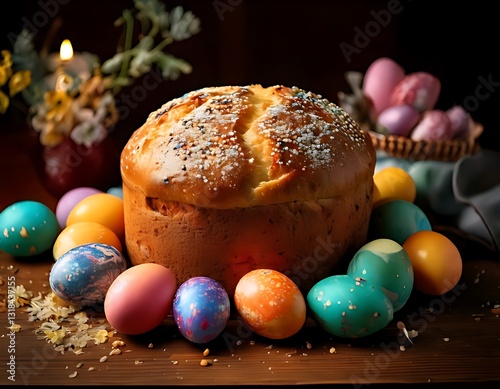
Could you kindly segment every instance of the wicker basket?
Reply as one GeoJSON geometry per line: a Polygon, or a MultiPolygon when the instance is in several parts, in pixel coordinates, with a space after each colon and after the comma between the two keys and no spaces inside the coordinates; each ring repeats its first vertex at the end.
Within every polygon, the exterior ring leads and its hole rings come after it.
{"type": "Polygon", "coordinates": [[[370,120],[368,112],[371,104],[368,98],[363,94],[361,85],[364,75],[360,72],[351,71],[346,73],[346,80],[353,92],[350,94],[342,92],[338,92],[339,105],[352,116],[352,118],[360,124],[361,128],[369,134],[376,150],[383,152],[391,157],[404,158],[415,161],[420,160],[453,161],[458,161],[461,157],[478,152],[480,148],[478,140],[483,131],[483,127],[481,124],[474,122],[472,130],[467,138],[442,141],[415,141],[408,137],[393,135],[386,135],[375,131],[375,124],[370,120]]]}
{"type": "Polygon", "coordinates": [[[383,151],[389,156],[409,159],[414,161],[421,160],[456,161],[465,155],[470,155],[479,151],[479,146],[478,139],[483,131],[483,125],[474,122],[474,126],[468,138],[444,141],[415,141],[407,137],[394,135],[384,135],[371,130],[367,130],[377,151],[383,151]]]}

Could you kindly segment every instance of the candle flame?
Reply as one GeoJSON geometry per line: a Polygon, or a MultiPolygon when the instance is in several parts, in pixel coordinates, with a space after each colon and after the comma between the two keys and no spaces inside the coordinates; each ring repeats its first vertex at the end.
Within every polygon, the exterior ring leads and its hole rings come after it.
{"type": "Polygon", "coordinates": [[[72,45],[69,39],[65,39],[62,43],[60,49],[60,57],[61,61],[65,62],[70,60],[73,56],[73,50],[72,45]]]}

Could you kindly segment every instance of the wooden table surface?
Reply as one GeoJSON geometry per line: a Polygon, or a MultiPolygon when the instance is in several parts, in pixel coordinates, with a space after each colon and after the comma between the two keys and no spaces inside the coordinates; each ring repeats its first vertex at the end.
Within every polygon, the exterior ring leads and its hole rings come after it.
{"type": "MultiPolygon", "coordinates": [[[[53,345],[36,333],[44,321],[30,321],[25,305],[14,310],[14,321],[21,326],[19,332],[11,333],[6,307],[0,314],[0,385],[123,385],[215,386],[236,385],[261,386],[337,384],[358,387],[366,385],[396,383],[456,383],[494,384],[500,382],[500,316],[494,309],[500,302],[500,257],[477,243],[457,240],[464,266],[462,278],[455,289],[443,296],[426,296],[414,291],[410,299],[386,328],[368,337],[357,339],[340,339],[327,334],[309,318],[300,333],[288,339],[277,341],[262,338],[251,332],[233,315],[224,331],[218,338],[206,345],[192,344],[180,335],[170,316],[157,329],[139,336],[127,336],[118,333],[104,343],[95,346],[91,341],[81,354],[56,351],[53,345]],[[407,329],[419,332],[413,344],[401,349],[398,321],[403,322],[407,329]],[[120,355],[110,355],[112,340],[124,340],[120,355]],[[15,355],[14,371],[6,363],[15,355]],[[199,365],[202,358],[211,362],[207,367],[199,365]],[[105,362],[99,362],[103,356],[109,356],[105,362]],[[208,357],[202,354],[208,348],[208,357]]],[[[27,156],[12,146],[18,142],[0,141],[2,176],[0,194],[0,209],[17,200],[29,198],[45,202],[53,208],[56,200],[44,191],[32,170],[27,156]]],[[[13,283],[41,295],[49,294],[48,277],[53,260],[49,252],[30,258],[15,258],[0,252],[0,300],[5,300],[13,283]]],[[[95,311],[86,311],[93,325],[106,325],[104,313],[95,311]]],[[[70,315],[68,325],[75,322],[74,315],[70,315]]]]}

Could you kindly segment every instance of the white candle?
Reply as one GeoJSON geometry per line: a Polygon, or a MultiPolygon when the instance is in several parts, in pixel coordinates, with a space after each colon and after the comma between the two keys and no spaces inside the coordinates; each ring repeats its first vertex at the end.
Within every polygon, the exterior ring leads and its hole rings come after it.
{"type": "Polygon", "coordinates": [[[68,39],[65,39],[61,45],[59,54],[53,53],[48,56],[46,66],[50,73],[45,79],[46,84],[50,89],[54,89],[58,78],[62,72],[63,72],[74,78],[77,77],[83,82],[87,80],[91,77],[92,64],[98,62],[95,56],[88,53],[74,53],[71,43],[68,39]]]}

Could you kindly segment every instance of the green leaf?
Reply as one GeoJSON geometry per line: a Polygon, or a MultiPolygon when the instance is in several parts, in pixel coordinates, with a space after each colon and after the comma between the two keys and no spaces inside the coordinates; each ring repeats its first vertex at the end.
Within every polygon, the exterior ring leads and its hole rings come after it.
{"type": "Polygon", "coordinates": [[[139,50],[130,62],[130,67],[128,73],[133,77],[137,78],[150,71],[152,64],[155,58],[155,53],[151,51],[139,50]]]}
{"type": "Polygon", "coordinates": [[[140,50],[145,51],[149,51],[153,48],[154,44],[154,40],[153,37],[149,36],[145,36],[139,41],[136,47],[140,50]]]}
{"type": "Polygon", "coordinates": [[[125,87],[131,85],[133,81],[133,79],[128,77],[116,77],[112,82],[112,87],[125,87]]]}
{"type": "Polygon", "coordinates": [[[170,79],[174,80],[179,77],[180,73],[187,74],[192,73],[192,67],[189,63],[184,60],[163,52],[156,52],[156,62],[160,67],[162,71],[162,75],[164,79],[170,79]]]}
{"type": "Polygon", "coordinates": [[[106,74],[110,74],[119,72],[123,62],[124,58],[124,54],[122,53],[118,53],[114,55],[114,56],[107,60],[103,63],[101,68],[102,72],[106,74]]]}

